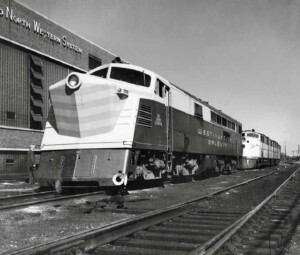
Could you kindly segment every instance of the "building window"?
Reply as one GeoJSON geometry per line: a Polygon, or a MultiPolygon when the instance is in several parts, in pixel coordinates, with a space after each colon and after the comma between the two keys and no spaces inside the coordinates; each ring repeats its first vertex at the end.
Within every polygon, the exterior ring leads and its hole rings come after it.
{"type": "Polygon", "coordinates": [[[5,164],[8,165],[14,165],[15,163],[14,159],[6,159],[5,164]]]}
{"type": "Polygon", "coordinates": [[[89,56],[88,62],[89,70],[91,70],[102,65],[102,60],[94,56],[90,55],[89,56]]]}
{"type": "Polygon", "coordinates": [[[195,105],[195,116],[199,118],[203,118],[202,106],[197,104],[193,104],[195,105]]]}
{"type": "Polygon", "coordinates": [[[16,118],[16,113],[15,112],[11,112],[7,111],[6,114],[6,118],[8,119],[15,120],[16,118]]]}

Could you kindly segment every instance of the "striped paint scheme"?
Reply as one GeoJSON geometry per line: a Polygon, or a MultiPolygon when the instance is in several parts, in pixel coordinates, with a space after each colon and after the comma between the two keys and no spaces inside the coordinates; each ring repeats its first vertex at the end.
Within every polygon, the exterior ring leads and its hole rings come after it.
{"type": "Polygon", "coordinates": [[[111,131],[115,126],[117,120],[124,106],[124,101],[120,100],[116,93],[116,85],[105,79],[94,78],[83,74],[78,74],[83,82],[79,89],[72,91],[65,84],[65,80],[61,81],[50,87],[50,93],[54,111],[56,117],[57,131],[60,135],[71,136],[82,138],[111,131]]]}

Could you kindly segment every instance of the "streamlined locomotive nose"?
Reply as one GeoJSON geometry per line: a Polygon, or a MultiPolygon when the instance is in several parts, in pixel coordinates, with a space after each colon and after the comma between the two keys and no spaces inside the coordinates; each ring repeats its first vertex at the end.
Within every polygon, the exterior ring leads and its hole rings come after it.
{"type": "Polygon", "coordinates": [[[112,81],[89,75],[77,73],[71,73],[67,78],[50,87],[50,93],[56,124],[56,131],[61,135],[81,138],[108,132],[113,129],[123,107],[124,103],[116,93],[117,87],[112,81]]]}

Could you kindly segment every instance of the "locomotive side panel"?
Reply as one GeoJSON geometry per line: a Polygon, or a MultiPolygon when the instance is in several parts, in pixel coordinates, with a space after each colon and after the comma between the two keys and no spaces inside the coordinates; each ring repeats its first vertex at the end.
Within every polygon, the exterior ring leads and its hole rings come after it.
{"type": "Polygon", "coordinates": [[[182,112],[174,109],[173,112],[173,128],[174,132],[173,137],[174,145],[173,150],[191,153],[210,154],[219,155],[236,156],[240,156],[238,149],[241,140],[240,135],[233,131],[213,124],[198,117],[189,115],[182,112]]]}
{"type": "MultiPolygon", "coordinates": [[[[171,109],[170,132],[171,133],[170,137],[173,151],[180,152],[202,154],[210,154],[232,156],[240,156],[238,149],[240,146],[241,139],[239,134],[231,130],[222,128],[200,118],[188,114],[173,108],[171,109]],[[223,135],[225,131],[226,136],[223,135]]],[[[166,107],[162,104],[146,99],[141,99],[137,119],[134,138],[134,147],[136,148],[152,150],[166,150],[167,146],[166,142],[167,136],[166,117],[166,107]],[[145,111],[149,111],[146,116],[145,111]]]]}
{"type": "Polygon", "coordinates": [[[152,100],[146,99],[140,99],[136,122],[133,144],[133,148],[145,149],[152,150],[160,150],[165,151],[167,148],[166,144],[167,140],[166,121],[166,109],[165,105],[152,100]]]}

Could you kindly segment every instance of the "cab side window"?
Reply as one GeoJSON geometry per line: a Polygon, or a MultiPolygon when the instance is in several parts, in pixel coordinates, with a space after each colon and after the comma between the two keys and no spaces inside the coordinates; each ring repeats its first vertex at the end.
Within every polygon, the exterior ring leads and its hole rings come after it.
{"type": "Polygon", "coordinates": [[[154,93],[163,98],[166,96],[166,86],[163,82],[158,79],[156,81],[155,89],[154,93]]]}
{"type": "Polygon", "coordinates": [[[195,113],[194,115],[197,117],[202,119],[203,117],[203,113],[202,106],[195,103],[194,105],[195,113]]]}

